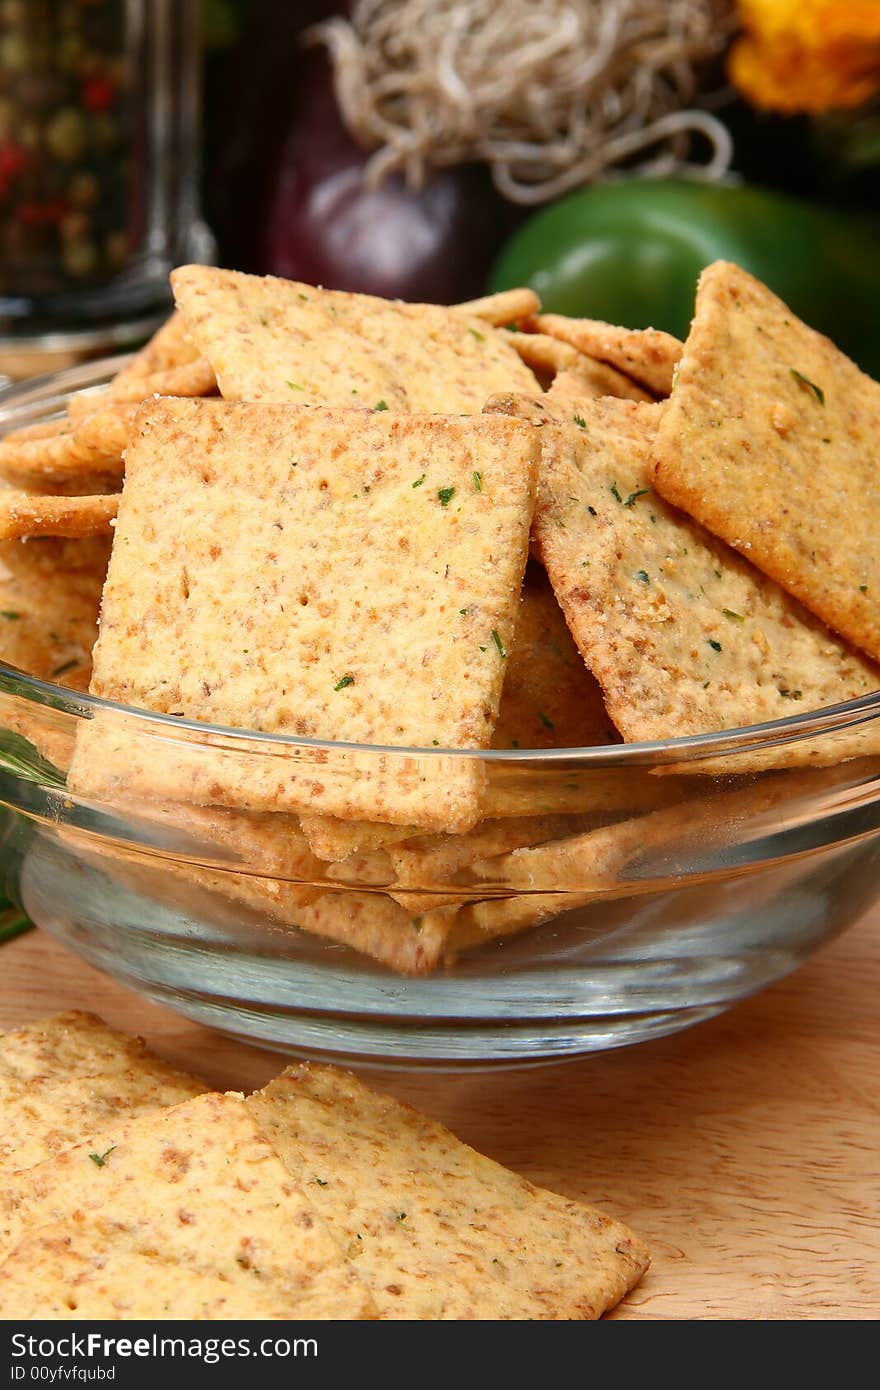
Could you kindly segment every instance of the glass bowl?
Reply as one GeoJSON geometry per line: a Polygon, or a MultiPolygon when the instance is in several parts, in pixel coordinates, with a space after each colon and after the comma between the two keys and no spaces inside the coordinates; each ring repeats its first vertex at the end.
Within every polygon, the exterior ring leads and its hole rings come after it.
{"type": "MultiPolygon", "coordinates": [[[[407,1060],[442,1066],[530,1064],[657,1037],[703,1020],[794,970],[807,955],[852,923],[880,894],[880,695],[750,728],[656,743],[538,751],[473,752],[367,747],[225,729],[116,705],[0,666],[0,798],[6,890],[37,923],[102,970],[146,995],[212,1027],[281,1051],[394,1065],[407,1060]],[[390,775],[430,792],[460,778],[481,786],[484,821],[467,834],[368,843],[347,858],[316,858],[306,845],[296,811],[308,786],[368,798],[371,784],[390,775]],[[289,789],[290,810],[268,811],[280,786],[289,789]]],[[[69,393],[99,385],[121,364],[115,358],[0,394],[0,431],[37,421],[62,408],[69,393]]]]}

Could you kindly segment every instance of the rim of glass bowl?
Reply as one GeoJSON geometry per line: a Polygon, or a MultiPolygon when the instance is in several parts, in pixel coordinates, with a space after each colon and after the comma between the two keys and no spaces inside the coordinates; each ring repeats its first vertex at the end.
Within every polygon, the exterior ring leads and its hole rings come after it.
{"type": "MultiPolygon", "coordinates": [[[[338,749],[404,757],[458,757],[500,763],[556,764],[572,761],[601,767],[696,761],[723,753],[729,755],[745,750],[770,748],[868,724],[880,717],[880,689],[852,700],[758,724],[661,740],[557,749],[467,749],[354,743],[294,736],[213,724],[149,711],[41,680],[0,661],[0,692],[79,718],[90,718],[93,710],[113,710],[164,736],[173,730],[228,741],[232,748],[260,742],[269,748],[304,747],[322,750],[338,749]]],[[[0,434],[60,412],[72,395],[105,385],[135,354],[125,353],[90,361],[0,388],[0,434]]]]}

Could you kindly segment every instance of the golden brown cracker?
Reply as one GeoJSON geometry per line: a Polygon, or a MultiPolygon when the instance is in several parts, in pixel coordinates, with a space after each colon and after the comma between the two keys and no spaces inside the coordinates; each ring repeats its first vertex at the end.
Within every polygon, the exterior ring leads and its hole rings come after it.
{"type": "Polygon", "coordinates": [[[546,389],[559,372],[576,367],[581,357],[576,349],[558,339],[545,334],[516,331],[509,333],[509,340],[521,358],[534,373],[542,388],[546,389]]]}
{"type": "Polygon", "coordinates": [[[47,536],[79,538],[110,534],[120,499],[118,494],[102,494],[85,496],[30,492],[11,488],[0,488],[0,541],[33,536],[47,536]]]}
{"type": "Polygon", "coordinates": [[[85,472],[94,471],[96,464],[95,450],[79,442],[76,425],[71,424],[70,428],[47,435],[33,436],[16,440],[13,435],[0,439],[0,475],[11,485],[27,488],[50,488],[56,482],[74,478],[85,472]]]}
{"type": "MultiPolygon", "coordinates": [[[[529,428],[495,420],[433,419],[209,402],[164,401],[146,410],[127,458],[128,473],[104,597],[92,690],[98,695],[214,723],[344,742],[447,748],[487,746],[497,713],[526,551],[537,457],[537,436],[529,428]],[[308,546],[285,544],[284,529],[309,536],[308,546]],[[157,497],[163,502],[161,534],[156,523],[157,497]],[[169,454],[179,462],[169,475],[169,454]]],[[[297,782],[295,758],[289,762],[289,785],[278,787],[278,762],[266,787],[254,773],[249,809],[307,809],[348,818],[454,828],[476,821],[479,764],[450,758],[422,759],[388,756],[389,776],[377,775],[377,754],[368,759],[374,775],[346,781],[344,759],[355,768],[358,752],[342,750],[297,782]]],[[[192,800],[224,800],[194,790],[192,800]]]]}
{"type": "Polygon", "coordinates": [[[322,861],[333,862],[376,850],[382,846],[406,838],[416,831],[414,827],[364,821],[344,821],[330,817],[305,813],[300,818],[300,824],[313,853],[322,861]]]}
{"type": "Polygon", "coordinates": [[[498,292],[473,300],[460,303],[453,306],[456,311],[480,319],[499,327],[505,327],[536,315],[540,310],[540,298],[531,288],[523,287],[498,292]]]}
{"type": "Polygon", "coordinates": [[[6,432],[1,439],[4,444],[13,445],[32,441],[53,438],[70,433],[71,427],[71,421],[65,416],[40,421],[6,432]]]}
{"type": "Polygon", "coordinates": [[[651,451],[662,407],[610,400],[584,400],[573,411],[568,396],[558,405],[553,387],[546,398],[548,422],[543,428],[541,485],[533,530],[536,544],[576,642],[603,690],[608,713],[626,740],[662,739],[744,726],[827,706],[868,693],[880,685],[877,668],[848,649],[773,582],[654,493],[650,464],[651,451]]]}
{"type": "Polygon", "coordinates": [[[179,1263],[165,1260],[159,1252],[141,1250],[110,1221],[82,1215],[74,1224],[69,1220],[42,1227],[24,1237],[0,1268],[0,1300],[4,1318],[16,1320],[43,1318],[54,1321],[107,1319],[112,1320],[285,1320],[292,1316],[288,1301],[278,1297],[274,1289],[255,1282],[244,1289],[223,1277],[187,1270],[183,1278],[179,1263]]]}
{"type": "Polygon", "coordinates": [[[93,1015],[72,1011],[0,1035],[0,1168],[6,1178],[91,1137],[121,1116],[148,1113],[193,1097],[204,1089],[199,1080],[178,1071],[150,1053],[141,1040],[113,1031],[93,1015]]]}
{"type": "MultiPolygon", "coordinates": [[[[517,748],[576,747],[619,741],[619,735],[609,720],[598,684],[587,669],[571,637],[546,575],[534,562],[527,569],[515,627],[515,638],[508,655],[498,719],[491,743],[494,749],[517,748]]],[[[305,815],[300,819],[312,850],[322,860],[341,861],[353,856],[359,858],[418,833],[416,828],[364,822],[348,823],[325,817],[305,815]]]]}
{"type": "Polygon", "coordinates": [[[703,272],[698,289],[696,313],[673,395],[661,421],[653,450],[653,478],[659,492],[737,549],[829,625],[873,657],[880,660],[880,473],[876,462],[880,429],[880,385],[866,376],[829,341],[799,321],[781,301],[755,279],[735,266],[719,261],[703,272]]]}
{"type": "Polygon", "coordinates": [[[527,568],[511,651],[509,656],[498,719],[492,742],[493,749],[574,748],[621,741],[607,714],[600,687],[587,668],[571,636],[547,575],[534,561],[527,568]]]}
{"type": "Polygon", "coordinates": [[[272,1150],[240,1096],[209,1094],[135,1120],[119,1119],[94,1141],[69,1150],[3,1190],[4,1248],[10,1252],[0,1268],[0,1317],[46,1318],[66,1307],[81,1317],[109,1316],[114,1297],[127,1293],[132,1317],[141,1316],[134,1273],[145,1255],[176,1269],[178,1280],[216,1278],[238,1290],[255,1292],[251,1316],[266,1316],[267,1291],[278,1318],[357,1318],[374,1316],[375,1306],[353,1266],[346,1260],[318,1214],[272,1150]],[[47,1246],[40,1231],[66,1226],[71,1240],[58,1242],[55,1229],[47,1246]],[[75,1237],[87,1232],[86,1246],[75,1237]],[[137,1257],[133,1272],[128,1257],[137,1257]]]}
{"type": "Polygon", "coordinates": [[[650,1260],[644,1244],[628,1228],[583,1204],[543,1190],[465,1145],[436,1121],[391,1098],[371,1091],[351,1074],[331,1067],[304,1064],[292,1067],[246,1102],[260,1127],[346,1252],[377,1303],[380,1318],[430,1320],[595,1319],[615,1304],[640,1278],[650,1260]]]}
{"type": "Polygon", "coordinates": [[[96,639],[99,605],[110,552],[109,537],[95,537],[78,540],[51,538],[0,542],[0,659],[34,676],[82,690],[87,689],[91,671],[91,653],[96,639]]]}
{"type": "Polygon", "coordinates": [[[80,1010],[69,1010],[0,1034],[0,1088],[5,1082],[25,1084],[35,1081],[60,1081],[78,1075],[107,1074],[137,1066],[150,1057],[143,1040],[112,1029],[96,1015],[80,1010]]]}
{"type": "Polygon", "coordinates": [[[75,1075],[69,1078],[38,1080],[19,1087],[5,1085],[0,1106],[0,1170],[4,1175],[25,1170],[98,1134],[122,1116],[132,1116],[160,1110],[202,1093],[204,1085],[145,1054],[127,1070],[118,1068],[107,1074],[75,1075]]]}
{"type": "Polygon", "coordinates": [[[355,856],[333,867],[331,872],[341,880],[365,886],[372,884],[385,886],[391,897],[414,916],[425,939],[436,940],[438,926],[442,932],[442,956],[447,962],[455,952],[451,943],[459,938],[458,913],[435,914],[434,909],[461,905],[485,892],[484,884],[470,874],[471,865],[521,847],[530,847],[578,833],[602,820],[601,816],[552,814],[484,821],[473,830],[459,836],[417,836],[401,844],[355,856]]]}
{"type": "Polygon", "coordinates": [[[102,407],[83,417],[75,426],[75,437],[83,448],[92,452],[93,457],[103,468],[116,461],[121,476],[123,469],[122,457],[128,444],[134,422],[139,406],[137,402],[109,402],[102,407]]]}
{"type": "Polygon", "coordinates": [[[682,353],[683,344],[671,335],[656,329],[631,330],[589,319],[577,319],[555,314],[542,314],[534,318],[533,325],[536,330],[570,344],[580,352],[608,364],[649,389],[658,397],[668,396],[672,388],[673,375],[682,353]]]}
{"type": "Polygon", "coordinates": [[[557,394],[560,398],[566,392],[574,399],[589,397],[611,396],[620,399],[649,402],[655,399],[637,383],[609,365],[581,355],[574,366],[558,373],[551,384],[558,385],[557,394]]]}
{"type": "Polygon", "coordinates": [[[534,390],[535,379],[506,340],[507,334],[457,309],[384,300],[370,296],[323,290],[302,283],[190,265],[172,272],[172,281],[178,305],[192,335],[214,370],[225,399],[438,414],[476,414],[491,393],[507,389],[534,390]]]}
{"type": "Polygon", "coordinates": [[[558,338],[539,333],[518,332],[509,334],[509,338],[521,358],[534,372],[543,389],[547,389],[553,380],[564,374],[571,377],[580,395],[600,396],[610,395],[625,399],[650,400],[655,398],[622,372],[604,362],[577,351],[574,347],[558,338]]]}
{"type": "Polygon", "coordinates": [[[199,352],[189,336],[182,316],[175,311],[157,330],[150,339],[126,364],[116,375],[106,390],[110,399],[136,401],[144,399],[149,392],[143,388],[145,381],[167,371],[188,365],[199,360],[199,352]]]}

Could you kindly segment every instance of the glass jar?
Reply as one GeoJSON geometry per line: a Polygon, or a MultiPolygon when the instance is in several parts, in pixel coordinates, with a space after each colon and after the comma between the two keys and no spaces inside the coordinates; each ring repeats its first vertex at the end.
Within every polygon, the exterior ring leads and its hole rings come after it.
{"type": "Polygon", "coordinates": [[[3,355],[32,348],[101,347],[135,337],[168,308],[168,270],[182,261],[211,258],[211,243],[198,212],[198,161],[201,52],[199,0],[0,0],[0,336],[3,355]]]}

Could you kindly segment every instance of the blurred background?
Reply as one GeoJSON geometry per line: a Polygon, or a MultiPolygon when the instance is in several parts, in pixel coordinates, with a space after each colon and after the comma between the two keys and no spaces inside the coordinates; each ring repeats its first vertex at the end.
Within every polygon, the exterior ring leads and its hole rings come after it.
{"type": "Polygon", "coordinates": [[[269,0],[0,0],[0,370],[15,376],[143,338],[168,309],[167,270],[184,260],[199,260],[394,297],[451,302],[519,283],[533,284],[549,310],[686,333],[697,273],[708,261],[725,256],[752,270],[873,373],[880,374],[880,256],[880,4],[875,0],[358,0],[350,5],[269,0]]]}

